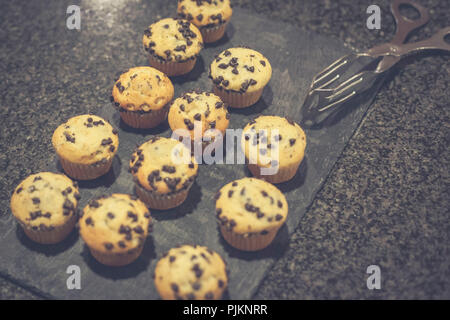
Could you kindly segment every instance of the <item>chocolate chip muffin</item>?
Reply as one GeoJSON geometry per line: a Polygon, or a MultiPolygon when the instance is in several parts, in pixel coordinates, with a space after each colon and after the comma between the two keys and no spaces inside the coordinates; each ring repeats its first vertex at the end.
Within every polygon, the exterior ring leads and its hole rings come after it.
{"type": "Polygon", "coordinates": [[[144,49],[148,52],[150,65],[170,76],[182,75],[191,71],[194,67],[198,56],[203,46],[203,41],[201,33],[195,25],[186,20],[180,19],[167,18],[158,21],[147,28],[144,32],[143,41],[144,49]]]}
{"type": "Polygon", "coordinates": [[[85,242],[94,258],[101,263],[110,266],[121,266],[129,264],[137,259],[140,255],[152,224],[151,215],[144,203],[134,196],[126,194],[113,194],[110,196],[102,196],[91,200],[83,211],[79,223],[79,227],[81,236],[85,242]]]}
{"type": "Polygon", "coordinates": [[[157,137],[152,137],[150,140],[139,146],[131,156],[130,165],[130,171],[132,174],[135,182],[136,192],[140,199],[146,203],[151,208],[163,210],[173,208],[184,202],[195,179],[198,170],[198,166],[191,154],[190,150],[177,140],[169,138],[157,137]]]}
{"type": "Polygon", "coordinates": [[[77,210],[77,205],[80,198],[77,183],[73,181],[63,174],[58,174],[50,172],[40,172],[29,176],[22,181],[16,188],[13,193],[11,199],[11,209],[14,216],[28,237],[33,241],[44,244],[52,244],[60,242],[71,232],[75,225],[78,217],[77,210]]]}
{"type": "Polygon", "coordinates": [[[196,25],[200,30],[206,44],[207,43],[215,42],[223,37],[226,29],[226,26],[230,20],[232,15],[232,9],[230,4],[230,0],[178,0],[178,15],[184,19],[186,19],[196,25]]]}
{"type": "Polygon", "coordinates": [[[217,300],[221,298],[223,293],[226,289],[228,282],[227,272],[225,263],[217,253],[203,246],[197,246],[183,245],[169,250],[157,263],[154,276],[155,285],[158,292],[162,299],[167,300],[179,300],[183,299],[188,300],[217,300]]]}
{"type": "Polygon", "coordinates": [[[205,146],[212,142],[219,134],[223,137],[228,126],[229,122],[229,114],[226,106],[219,97],[214,94],[208,92],[192,91],[184,94],[173,102],[169,110],[168,121],[170,126],[173,131],[184,137],[187,135],[191,140],[191,142],[197,142],[201,143],[205,146]],[[197,124],[196,129],[194,124],[197,124]]]}
{"type": "Polygon", "coordinates": [[[216,194],[216,213],[220,229],[224,239],[232,246],[238,249],[246,251],[257,251],[265,248],[272,242],[281,226],[284,224],[288,213],[288,204],[283,194],[273,185],[260,179],[252,178],[244,178],[227,184],[216,194]]]}
{"type": "Polygon", "coordinates": [[[131,127],[138,128],[151,128],[155,127],[165,120],[168,112],[169,104],[174,95],[174,88],[172,83],[168,77],[162,72],[154,68],[142,66],[132,68],[120,75],[115,84],[112,91],[111,102],[118,108],[122,120],[131,127]]]}
{"type": "Polygon", "coordinates": [[[64,172],[74,179],[85,180],[94,179],[103,175],[109,171],[114,157],[117,152],[119,142],[117,129],[113,128],[106,120],[94,115],[81,115],[70,118],[67,122],[60,125],[53,133],[52,142],[54,148],[58,156],[64,172]]]}
{"type": "Polygon", "coordinates": [[[242,108],[255,104],[260,98],[264,88],[268,83],[272,75],[272,68],[267,58],[257,51],[243,47],[228,49],[219,54],[213,61],[210,66],[209,76],[212,80],[214,84],[214,93],[221,97],[223,101],[231,107],[242,108]]]}
{"type": "Polygon", "coordinates": [[[241,146],[245,153],[248,167],[254,176],[263,179],[272,183],[279,183],[287,181],[294,177],[304,157],[306,145],[306,137],[302,128],[290,119],[276,116],[260,116],[246,125],[243,131],[241,142],[241,146]]]}

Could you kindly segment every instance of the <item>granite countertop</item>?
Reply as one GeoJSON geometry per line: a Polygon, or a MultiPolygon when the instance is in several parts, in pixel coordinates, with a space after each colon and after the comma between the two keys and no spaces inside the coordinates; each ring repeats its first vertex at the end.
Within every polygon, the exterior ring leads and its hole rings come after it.
{"type": "MultiPolygon", "coordinates": [[[[449,84],[450,62],[449,55],[428,54],[404,60],[381,89],[367,115],[340,157],[291,239],[289,248],[263,281],[255,297],[262,299],[450,299],[450,294],[449,209],[450,113],[448,106],[450,98],[449,84]],[[368,265],[378,265],[381,270],[381,290],[368,290],[366,284],[368,265]]],[[[1,108],[3,112],[0,129],[0,198],[3,215],[8,211],[10,193],[21,179],[45,166],[53,151],[49,142],[41,137],[51,135],[52,130],[79,107],[88,112],[90,107],[73,104],[60,109],[58,113],[33,107],[36,103],[26,95],[29,91],[60,104],[58,94],[46,92],[44,79],[34,79],[32,67],[27,74],[16,75],[17,64],[34,58],[27,49],[10,63],[10,51],[22,37],[47,20],[52,15],[44,9],[47,2],[1,1],[0,32],[1,108]]],[[[390,40],[394,31],[393,19],[389,14],[389,1],[376,2],[382,9],[381,30],[367,30],[366,25],[366,10],[371,2],[359,0],[320,1],[266,0],[234,0],[235,7],[249,8],[271,19],[278,19],[295,25],[302,29],[339,39],[352,48],[363,49],[390,40]]],[[[438,29],[447,26],[450,19],[450,7],[447,0],[419,0],[421,4],[430,9],[431,22],[414,35],[411,40],[424,39],[438,29]]],[[[0,299],[39,299],[40,297],[0,276],[0,299]]],[[[64,20],[66,3],[51,1],[61,12],[57,15],[64,20]]],[[[75,94],[83,101],[82,92],[72,85],[75,94]]],[[[63,75],[65,70],[61,67],[61,74],[48,74],[53,77],[63,75]]]]}

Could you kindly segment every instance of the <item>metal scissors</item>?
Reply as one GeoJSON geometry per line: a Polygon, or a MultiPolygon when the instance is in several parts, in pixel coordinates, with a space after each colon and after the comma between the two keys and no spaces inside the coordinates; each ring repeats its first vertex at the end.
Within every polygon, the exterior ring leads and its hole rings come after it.
{"type": "Polygon", "coordinates": [[[410,0],[394,0],[391,4],[391,10],[396,22],[396,33],[391,41],[374,47],[362,53],[353,53],[340,58],[315,76],[309,90],[302,107],[302,124],[308,127],[312,127],[321,123],[331,116],[350,104],[356,96],[372,87],[385,73],[405,56],[423,50],[437,49],[450,51],[450,45],[445,39],[450,33],[450,26],[440,30],[431,37],[425,40],[404,44],[408,36],[412,31],[426,24],[430,19],[428,10],[422,6],[410,0]],[[413,6],[419,14],[419,18],[412,20],[402,15],[399,8],[403,5],[413,6]],[[354,67],[359,67],[358,71],[351,73],[354,67]]]}

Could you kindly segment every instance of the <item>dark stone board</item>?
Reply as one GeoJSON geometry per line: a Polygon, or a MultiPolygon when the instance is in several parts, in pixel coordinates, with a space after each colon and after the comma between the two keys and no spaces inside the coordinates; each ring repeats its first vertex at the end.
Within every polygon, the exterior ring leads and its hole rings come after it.
{"type": "MultiPolygon", "coordinates": [[[[237,299],[247,299],[251,298],[265,274],[275,261],[289,247],[289,236],[295,229],[370,105],[373,93],[357,108],[352,108],[345,116],[326,127],[316,130],[306,129],[307,139],[306,156],[293,180],[277,185],[286,195],[290,209],[287,221],[270,247],[257,253],[242,253],[228,246],[221,237],[216,225],[213,195],[223,186],[230,181],[250,175],[244,165],[200,165],[199,175],[185,203],[178,208],[166,211],[151,210],[155,221],[154,231],[148,239],[141,257],[131,265],[119,268],[109,268],[101,265],[92,258],[76,230],[61,244],[49,246],[38,245],[28,240],[9,214],[0,219],[1,260],[0,273],[47,297],[66,299],[157,299],[158,295],[153,284],[152,275],[156,263],[163,253],[172,247],[183,244],[194,244],[205,245],[219,253],[227,262],[229,269],[229,287],[226,298],[237,299]],[[66,283],[68,276],[66,270],[69,265],[78,265],[81,269],[81,290],[67,290],[66,283]]],[[[231,115],[230,128],[241,128],[258,114],[287,116],[299,122],[301,104],[314,75],[337,58],[350,51],[336,40],[302,32],[292,26],[276,21],[269,21],[247,11],[236,9],[224,39],[213,45],[207,45],[192,72],[184,77],[172,78],[175,86],[175,98],[186,91],[197,88],[208,90],[212,89],[208,74],[208,67],[214,55],[229,47],[245,45],[262,52],[272,62],[273,76],[260,101],[252,107],[240,110],[230,109],[231,115]]],[[[122,123],[116,110],[109,104],[100,103],[97,114],[109,120],[119,131],[120,146],[111,171],[99,179],[80,183],[82,199],[80,205],[84,206],[90,198],[102,194],[134,192],[132,179],[128,169],[129,156],[136,146],[147,140],[150,135],[170,136],[170,129],[166,123],[154,129],[141,131],[130,128],[122,123]]],[[[135,19],[124,22],[130,38],[123,38],[124,44],[136,40],[136,48],[140,47],[141,30],[158,16],[173,15],[168,9],[158,9],[162,1],[152,1],[137,14],[135,19]]],[[[88,81],[94,84],[119,65],[126,65],[127,55],[114,58],[125,60],[114,65],[109,61],[97,61],[94,68],[86,68],[76,77],[80,82],[88,81]]],[[[89,46],[102,45],[108,50],[104,34],[88,27],[80,37],[87,37],[88,49],[79,51],[73,58],[90,64],[89,46]]],[[[55,157],[49,160],[49,166],[41,170],[61,171],[55,157]]],[[[72,46],[60,46],[61,57],[70,56],[72,46]]],[[[141,57],[137,63],[145,64],[145,56],[141,57]]],[[[91,14],[87,19],[95,19],[95,14],[91,14]]]]}

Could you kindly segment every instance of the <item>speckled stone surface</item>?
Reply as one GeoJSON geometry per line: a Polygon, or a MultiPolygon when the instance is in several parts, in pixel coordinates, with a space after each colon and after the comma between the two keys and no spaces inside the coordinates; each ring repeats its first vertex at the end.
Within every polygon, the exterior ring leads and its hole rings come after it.
{"type": "MultiPolygon", "coordinates": [[[[450,56],[432,54],[409,58],[398,66],[398,70],[381,90],[368,114],[341,156],[308,212],[291,238],[290,247],[264,280],[255,297],[259,299],[439,299],[450,299],[450,278],[449,151],[450,131],[449,86],[450,56]],[[379,265],[382,273],[381,290],[369,291],[366,286],[366,267],[373,264],[379,265]]],[[[64,28],[67,4],[62,0],[51,6],[58,9],[58,13],[32,14],[41,11],[44,1],[3,1],[0,16],[0,44],[1,96],[0,105],[3,112],[0,129],[0,196],[2,214],[6,213],[11,190],[21,179],[45,166],[52,151],[49,141],[41,137],[51,135],[53,128],[80,108],[87,112],[93,110],[93,105],[80,106],[80,101],[87,101],[80,84],[70,82],[70,77],[63,77],[76,63],[83,70],[83,62],[76,60],[76,52],[83,49],[82,33],[68,34],[61,42],[74,42],[74,58],[67,61],[67,66],[51,65],[51,52],[58,49],[53,38],[37,47],[26,46],[26,40],[41,23],[51,23],[53,28],[64,28]],[[56,88],[45,87],[45,79],[31,68],[24,74],[16,74],[17,66],[33,59],[34,50],[48,51],[48,60],[34,62],[48,64],[48,77],[61,77],[61,86],[56,88]],[[60,91],[69,87],[74,92],[72,101],[62,101],[60,91]],[[30,100],[27,89],[40,94],[39,108],[35,108],[37,101],[30,100]],[[13,49],[7,45],[15,41],[22,43],[13,49]],[[25,16],[20,8],[25,5],[30,6],[25,16]]],[[[376,31],[368,30],[365,26],[367,16],[366,9],[370,2],[358,0],[324,1],[288,1],[236,0],[234,5],[249,8],[270,18],[286,21],[303,29],[340,39],[351,47],[363,49],[390,39],[394,30],[392,17],[388,13],[388,1],[377,1],[382,8],[382,30],[376,31]]],[[[431,35],[434,31],[447,25],[450,20],[450,8],[447,1],[421,0],[420,3],[430,9],[432,21],[410,40],[421,39],[431,35]]],[[[0,299],[25,299],[38,297],[4,279],[0,279],[0,299]]],[[[95,66],[95,59],[104,59],[116,64],[116,52],[95,53],[86,65],[95,66]]],[[[98,84],[98,91],[110,87],[109,78],[105,76],[105,82],[98,84]]],[[[131,44],[125,46],[123,51],[134,50],[131,44]]],[[[126,23],[127,8],[120,23],[126,23]]],[[[116,35],[117,41],[128,35],[116,35]]]]}

